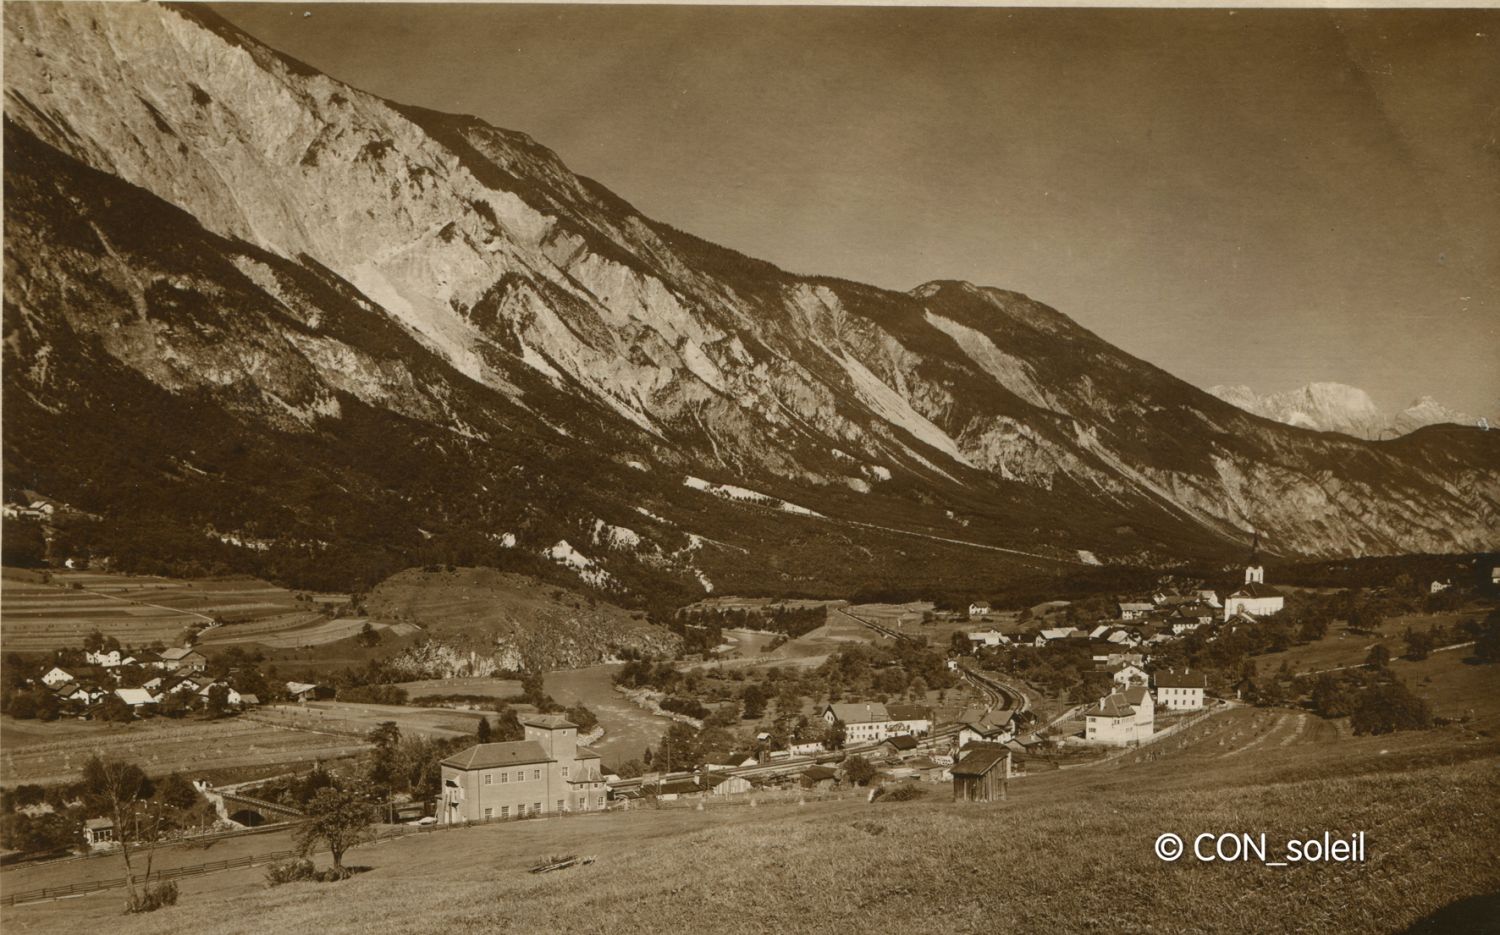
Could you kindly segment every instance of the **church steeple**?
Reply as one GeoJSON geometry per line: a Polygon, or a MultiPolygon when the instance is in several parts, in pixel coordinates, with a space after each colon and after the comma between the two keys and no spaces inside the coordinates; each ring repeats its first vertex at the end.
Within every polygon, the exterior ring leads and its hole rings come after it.
{"type": "Polygon", "coordinates": [[[1258,557],[1259,537],[1258,529],[1256,530],[1245,572],[1245,584],[1264,583],[1264,570],[1258,557]]]}

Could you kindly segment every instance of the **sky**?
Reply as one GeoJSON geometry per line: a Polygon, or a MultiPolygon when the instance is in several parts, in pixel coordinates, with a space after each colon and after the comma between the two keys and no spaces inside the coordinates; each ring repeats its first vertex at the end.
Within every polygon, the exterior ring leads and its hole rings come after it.
{"type": "Polygon", "coordinates": [[[474,116],[530,135],[652,217],[798,273],[832,275],[903,290],[937,278],[1017,289],[1058,309],[1113,343],[1197,385],[1246,384],[1264,394],[1319,380],[1356,384],[1392,410],[1423,394],[1496,424],[1500,405],[1500,11],[1078,10],[231,3],[214,8],[259,39],[348,83],[394,100],[474,116]]]}

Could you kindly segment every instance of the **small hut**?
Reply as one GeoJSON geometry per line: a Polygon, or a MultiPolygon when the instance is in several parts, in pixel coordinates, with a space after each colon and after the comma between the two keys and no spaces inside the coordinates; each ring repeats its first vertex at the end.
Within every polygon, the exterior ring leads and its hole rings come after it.
{"type": "Polygon", "coordinates": [[[1001,745],[971,748],[950,770],[953,780],[953,793],[954,801],[990,802],[1004,799],[1006,795],[1006,783],[1010,775],[1011,753],[1001,745]]]}

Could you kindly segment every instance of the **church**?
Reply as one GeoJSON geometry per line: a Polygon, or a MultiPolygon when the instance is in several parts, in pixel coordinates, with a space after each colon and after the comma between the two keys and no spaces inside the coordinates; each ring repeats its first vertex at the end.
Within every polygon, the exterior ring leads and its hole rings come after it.
{"type": "Polygon", "coordinates": [[[1254,617],[1263,617],[1280,612],[1284,606],[1284,596],[1275,588],[1264,584],[1264,569],[1258,558],[1258,534],[1245,573],[1243,586],[1227,597],[1224,602],[1224,621],[1242,613],[1254,617]]]}

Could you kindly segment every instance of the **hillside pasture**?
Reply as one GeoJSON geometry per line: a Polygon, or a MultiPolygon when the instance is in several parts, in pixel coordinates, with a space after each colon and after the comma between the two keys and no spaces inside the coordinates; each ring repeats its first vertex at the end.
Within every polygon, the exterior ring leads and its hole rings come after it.
{"type": "Polygon", "coordinates": [[[44,652],[62,648],[76,648],[95,629],[129,647],[142,647],[158,641],[171,646],[185,641],[192,628],[218,620],[226,625],[208,632],[207,638],[228,643],[240,627],[255,627],[258,633],[300,627],[322,615],[312,614],[290,591],[253,578],[179,579],[88,571],[55,571],[47,575],[7,568],[0,577],[0,617],[4,620],[6,650],[21,652],[44,652]]]}
{"type": "Polygon", "coordinates": [[[372,868],[343,883],[266,887],[261,871],[244,870],[185,880],[181,905],[143,917],[120,917],[117,897],[102,895],[6,910],[4,922],[18,932],[62,932],[107,923],[121,935],[185,928],[228,935],[266,931],[382,932],[550,932],[560,917],[581,930],[656,931],[895,932],[929,928],[936,916],[952,931],[1181,931],[1185,918],[1198,933],[1384,933],[1402,930],[1442,908],[1500,888],[1500,870],[1490,849],[1500,829],[1500,776],[1492,750],[1487,758],[1350,775],[1336,774],[1338,740],[1321,751],[1330,774],[1313,778],[1286,778],[1272,760],[1246,752],[1260,772],[1221,765],[1171,771],[1177,780],[1164,787],[1165,768],[1126,763],[1099,783],[1101,770],[1086,769],[1012,782],[1009,800],[988,805],[951,803],[940,785],[923,801],[900,803],[845,801],[747,808],[648,808],[554,821],[517,822],[401,838],[353,850],[348,862],[372,868]],[[1166,830],[1190,839],[1201,831],[1265,832],[1274,860],[1290,838],[1367,833],[1367,861],[1270,867],[1257,863],[1162,862],[1152,852],[1153,841],[1166,830]],[[559,874],[531,875],[526,868],[553,853],[593,854],[597,862],[559,874]]]}

